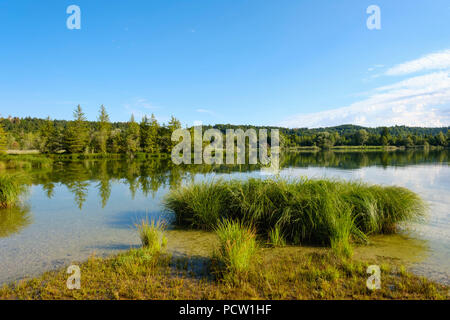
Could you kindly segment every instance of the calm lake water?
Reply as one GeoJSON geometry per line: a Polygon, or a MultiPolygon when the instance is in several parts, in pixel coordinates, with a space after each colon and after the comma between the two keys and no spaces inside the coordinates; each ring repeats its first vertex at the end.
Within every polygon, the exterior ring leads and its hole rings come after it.
{"type": "MultiPolygon", "coordinates": [[[[133,227],[134,223],[147,216],[170,216],[162,210],[161,201],[167,191],[181,183],[219,177],[247,178],[251,176],[268,178],[260,173],[258,166],[203,166],[177,167],[167,161],[155,160],[90,160],[56,162],[49,167],[27,169],[34,181],[20,208],[0,210],[0,284],[38,275],[43,272],[84,260],[91,255],[104,256],[141,244],[133,227]]],[[[355,254],[362,257],[383,256],[401,260],[415,273],[449,284],[450,262],[450,173],[448,150],[441,151],[351,152],[328,152],[283,154],[281,175],[288,177],[305,176],[315,178],[325,177],[358,180],[379,184],[404,186],[420,194],[430,205],[429,215],[424,222],[412,225],[400,235],[374,237],[372,245],[357,248],[355,254]]],[[[211,234],[194,231],[171,231],[169,235],[169,249],[177,254],[208,255],[211,234]]]]}

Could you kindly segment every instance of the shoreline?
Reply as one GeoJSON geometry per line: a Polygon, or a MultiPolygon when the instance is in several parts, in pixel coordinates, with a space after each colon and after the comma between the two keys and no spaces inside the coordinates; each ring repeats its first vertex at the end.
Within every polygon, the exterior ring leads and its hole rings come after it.
{"type": "Polygon", "coordinates": [[[206,256],[188,255],[183,257],[168,253],[152,255],[144,248],[132,249],[102,258],[92,256],[79,264],[81,271],[81,290],[67,290],[66,281],[70,274],[66,274],[67,266],[43,273],[39,276],[26,279],[0,286],[0,299],[43,299],[47,300],[74,299],[182,299],[190,300],[205,299],[267,299],[282,300],[327,299],[449,299],[448,292],[449,287],[410,273],[404,266],[385,259],[371,259],[364,261],[358,258],[344,259],[336,257],[328,248],[288,246],[274,248],[262,247],[257,259],[247,277],[232,285],[215,278],[210,269],[210,257],[206,256]],[[378,264],[381,270],[381,289],[372,291],[366,288],[366,280],[370,275],[366,273],[367,266],[378,264]]]}
{"type": "MultiPolygon", "coordinates": [[[[336,145],[328,148],[324,148],[316,146],[298,146],[282,147],[282,152],[309,151],[393,151],[416,150],[448,150],[450,147],[435,146],[431,145],[427,146],[422,145],[406,146],[401,146],[389,145],[385,146],[379,145],[336,145]]],[[[43,153],[36,149],[30,150],[6,150],[4,154],[16,156],[25,155],[34,155],[62,158],[80,158],[84,157],[88,158],[93,157],[129,157],[130,155],[126,153],[63,153],[43,153]]],[[[161,152],[155,153],[137,152],[133,156],[169,157],[171,153],[161,152]]]]}

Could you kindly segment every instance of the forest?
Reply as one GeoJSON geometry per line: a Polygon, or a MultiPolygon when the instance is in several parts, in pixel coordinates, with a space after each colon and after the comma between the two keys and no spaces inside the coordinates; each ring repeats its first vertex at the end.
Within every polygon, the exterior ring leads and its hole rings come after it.
{"type": "MultiPolygon", "coordinates": [[[[144,116],[139,123],[135,120],[133,114],[128,122],[111,122],[106,109],[102,104],[96,121],[88,121],[80,105],[73,111],[73,121],[32,118],[30,117],[22,118],[14,117],[0,118],[0,150],[38,150],[42,153],[64,153],[77,154],[81,153],[94,154],[119,153],[134,154],[139,152],[156,154],[169,153],[174,145],[171,139],[172,132],[181,127],[181,122],[173,116],[167,124],[160,124],[152,113],[151,117],[144,116]]],[[[400,126],[371,128],[353,125],[343,125],[334,127],[310,129],[306,128],[286,128],[243,125],[219,124],[212,126],[204,126],[204,129],[213,128],[220,129],[224,134],[226,129],[279,129],[281,145],[285,148],[314,148],[329,149],[335,147],[366,146],[425,147],[448,147],[450,143],[450,127],[430,128],[400,126]]]]}

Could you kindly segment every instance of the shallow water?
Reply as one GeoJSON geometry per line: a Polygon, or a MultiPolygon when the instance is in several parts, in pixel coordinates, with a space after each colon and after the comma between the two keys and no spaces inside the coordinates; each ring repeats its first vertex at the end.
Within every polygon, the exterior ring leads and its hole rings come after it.
{"type": "MultiPolygon", "coordinates": [[[[133,225],[142,218],[164,215],[170,220],[170,216],[162,212],[162,199],[166,192],[180,183],[217,177],[246,179],[250,176],[261,176],[258,166],[205,166],[175,167],[166,161],[152,160],[138,161],[110,160],[57,162],[50,167],[29,169],[33,184],[19,209],[0,210],[0,284],[32,276],[85,259],[91,255],[104,256],[140,245],[139,239],[133,225]]],[[[297,153],[283,156],[281,175],[288,177],[306,176],[315,178],[328,177],[347,179],[358,179],[372,183],[404,186],[419,193],[430,205],[430,214],[423,223],[412,224],[402,235],[373,237],[371,245],[357,248],[355,254],[362,257],[374,257],[381,256],[395,259],[409,266],[413,272],[449,284],[450,256],[450,173],[448,151],[430,151],[398,152],[339,152],[297,153]]],[[[215,240],[211,232],[170,230],[168,248],[176,255],[206,256],[211,252],[215,240]]]]}

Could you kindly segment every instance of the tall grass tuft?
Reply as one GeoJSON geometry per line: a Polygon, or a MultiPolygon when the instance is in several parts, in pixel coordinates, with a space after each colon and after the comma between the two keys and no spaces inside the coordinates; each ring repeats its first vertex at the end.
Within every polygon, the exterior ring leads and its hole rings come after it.
{"type": "Polygon", "coordinates": [[[20,195],[26,191],[28,181],[25,176],[17,174],[2,174],[0,177],[0,208],[5,208],[14,206],[19,201],[20,195]]]}
{"type": "Polygon", "coordinates": [[[269,233],[269,240],[268,244],[269,244],[275,247],[282,247],[286,245],[286,242],[281,230],[279,226],[276,226],[270,230],[269,233]]]}
{"type": "Polygon", "coordinates": [[[226,281],[235,282],[246,275],[257,250],[256,233],[253,227],[244,225],[244,224],[238,221],[222,220],[215,229],[215,231],[219,239],[219,247],[213,252],[213,260],[218,268],[218,273],[222,275],[226,281]]]}
{"type": "Polygon", "coordinates": [[[145,249],[152,254],[159,254],[163,252],[167,243],[167,239],[165,235],[166,223],[161,220],[153,220],[149,221],[147,217],[146,219],[135,225],[138,231],[142,244],[145,249]]]}
{"type": "Polygon", "coordinates": [[[395,232],[400,223],[418,219],[425,214],[427,207],[418,195],[407,189],[399,187],[386,187],[356,182],[323,179],[315,180],[305,178],[294,180],[277,179],[275,180],[251,179],[245,180],[218,180],[188,185],[172,191],[166,196],[164,204],[167,209],[174,213],[178,224],[196,228],[213,229],[223,219],[238,220],[255,226],[258,234],[266,236],[278,228],[279,235],[283,235],[287,242],[295,244],[306,243],[333,247],[336,251],[349,255],[352,241],[365,242],[369,234],[390,233],[395,232]]]}

